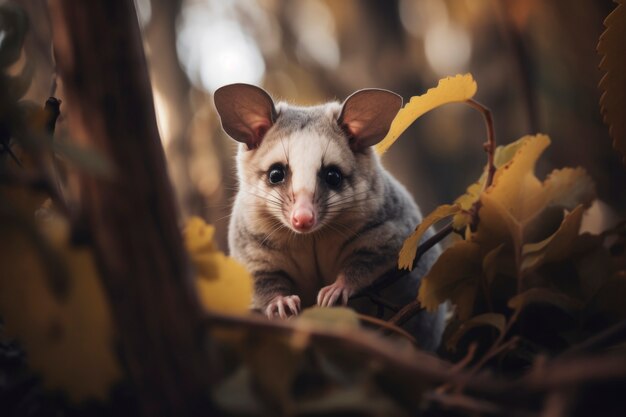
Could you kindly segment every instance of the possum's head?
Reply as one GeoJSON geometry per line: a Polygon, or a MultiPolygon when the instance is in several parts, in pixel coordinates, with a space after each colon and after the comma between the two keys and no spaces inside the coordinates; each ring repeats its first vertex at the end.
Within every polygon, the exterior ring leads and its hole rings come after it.
{"type": "Polygon", "coordinates": [[[238,169],[240,188],[248,197],[253,210],[260,210],[279,227],[285,226],[297,233],[309,233],[327,226],[333,228],[333,223],[340,224],[339,219],[364,214],[363,207],[375,198],[382,198],[382,191],[376,192],[373,181],[379,181],[379,161],[371,147],[383,139],[402,104],[401,97],[389,91],[376,89],[361,90],[353,94],[342,104],[334,102],[312,107],[298,107],[280,103],[275,106],[270,96],[260,88],[244,84],[233,84],[222,87],[215,92],[214,100],[224,129],[232,138],[241,143],[238,155],[238,169]]]}

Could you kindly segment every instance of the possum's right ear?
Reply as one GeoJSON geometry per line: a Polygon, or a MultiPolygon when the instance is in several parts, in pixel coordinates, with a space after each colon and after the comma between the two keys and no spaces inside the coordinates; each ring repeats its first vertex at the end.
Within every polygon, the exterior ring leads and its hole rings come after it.
{"type": "Polygon", "coordinates": [[[276,118],[276,112],[273,101],[267,92],[260,88],[252,85],[239,83],[224,86],[215,91],[214,96],[215,105],[221,120],[222,126],[226,133],[234,139],[247,145],[249,149],[254,149],[259,146],[265,134],[272,126],[276,118]]]}

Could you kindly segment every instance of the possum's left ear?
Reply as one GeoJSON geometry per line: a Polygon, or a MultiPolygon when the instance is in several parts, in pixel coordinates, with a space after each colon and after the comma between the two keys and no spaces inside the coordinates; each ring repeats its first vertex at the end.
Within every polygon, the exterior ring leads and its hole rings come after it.
{"type": "Polygon", "coordinates": [[[215,91],[214,96],[215,105],[220,117],[223,129],[234,139],[247,145],[249,150],[258,148],[266,133],[272,126],[276,119],[276,112],[272,98],[261,88],[251,85],[239,83],[224,86],[215,91]]]}
{"type": "Polygon", "coordinates": [[[339,124],[349,136],[350,146],[354,151],[359,151],[374,145],[382,140],[387,133],[394,118],[402,106],[402,97],[388,90],[376,89],[363,89],[352,94],[344,101],[341,113],[338,119],[339,124]]]}

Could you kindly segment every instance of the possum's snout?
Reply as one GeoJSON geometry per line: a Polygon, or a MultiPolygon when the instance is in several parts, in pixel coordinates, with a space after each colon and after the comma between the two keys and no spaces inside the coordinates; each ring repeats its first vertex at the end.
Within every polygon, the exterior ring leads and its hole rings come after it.
{"type": "Polygon", "coordinates": [[[291,225],[295,231],[305,233],[312,230],[316,224],[316,220],[315,209],[310,197],[311,196],[299,194],[296,198],[291,214],[291,220],[290,218],[291,225]]]}

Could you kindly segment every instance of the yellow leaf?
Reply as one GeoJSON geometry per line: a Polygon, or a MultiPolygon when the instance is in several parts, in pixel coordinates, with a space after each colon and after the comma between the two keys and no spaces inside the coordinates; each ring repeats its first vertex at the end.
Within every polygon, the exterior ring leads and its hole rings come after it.
{"type": "Polygon", "coordinates": [[[578,167],[576,168],[563,168],[552,171],[543,183],[546,205],[550,207],[560,207],[568,210],[572,210],[581,204],[587,209],[595,198],[595,188],[594,183],[583,168],[578,167]]]}
{"type": "Polygon", "coordinates": [[[477,90],[477,85],[471,74],[465,74],[441,79],[436,87],[429,89],[424,95],[412,97],[409,102],[398,112],[392,123],[389,131],[384,139],[376,145],[375,150],[380,155],[386,152],[404,131],[418,118],[427,112],[447,103],[462,102],[467,100],[473,97],[477,90]]]}
{"type": "Polygon", "coordinates": [[[600,68],[606,72],[599,85],[603,92],[600,100],[601,110],[605,122],[609,127],[609,132],[613,140],[613,147],[620,152],[624,163],[626,163],[626,119],[623,112],[626,107],[626,63],[624,47],[624,41],[626,37],[626,7],[623,0],[615,0],[619,5],[609,14],[604,23],[607,28],[601,36],[598,46],[598,51],[602,57],[600,68]]]}
{"type": "Polygon", "coordinates": [[[509,162],[496,171],[492,185],[481,194],[481,207],[479,211],[479,222],[477,230],[472,239],[488,246],[483,249],[488,250],[496,245],[511,239],[516,248],[521,248],[525,238],[525,231],[549,208],[561,208],[572,210],[579,204],[588,207],[595,195],[593,183],[582,168],[566,168],[553,171],[543,183],[536,177],[534,172],[536,161],[550,143],[550,139],[545,135],[523,137],[509,162]]]}
{"type": "Polygon", "coordinates": [[[479,214],[480,219],[476,233],[471,235],[471,240],[480,244],[484,251],[488,251],[502,244],[511,243],[514,247],[520,247],[523,241],[522,228],[521,224],[511,215],[510,211],[495,198],[489,194],[483,193],[481,196],[481,204],[479,214]]]}
{"type": "Polygon", "coordinates": [[[196,283],[202,305],[208,310],[231,314],[240,314],[249,312],[253,289],[252,278],[246,269],[236,261],[218,250],[214,242],[214,227],[207,224],[200,217],[193,217],[188,220],[183,233],[185,244],[193,265],[197,273],[196,283]]]}
{"type": "MultiPolygon", "coordinates": [[[[485,166],[482,174],[478,181],[472,184],[467,188],[466,193],[455,200],[455,203],[461,205],[462,211],[454,216],[453,221],[453,226],[455,230],[461,230],[471,222],[471,214],[468,212],[480,197],[481,194],[484,189],[487,177],[488,166],[485,166]]],[[[523,142],[523,138],[505,146],[498,146],[494,153],[494,166],[498,169],[509,162],[513,157],[523,142]]]]}
{"type": "Polygon", "coordinates": [[[216,252],[213,256],[211,261],[215,266],[216,276],[209,279],[202,276],[197,277],[197,286],[202,304],[208,310],[231,314],[240,314],[248,312],[251,304],[253,287],[250,275],[244,267],[233,259],[220,252],[216,252]]]}
{"type": "Polygon", "coordinates": [[[421,239],[424,234],[433,224],[440,220],[451,216],[459,212],[461,208],[456,204],[452,205],[443,205],[438,207],[421,221],[415,230],[405,241],[399,253],[398,268],[401,269],[412,269],[417,249],[421,239]]]}
{"type": "Polygon", "coordinates": [[[184,230],[184,238],[186,247],[188,252],[192,257],[196,255],[202,255],[207,253],[211,253],[217,250],[213,240],[215,234],[215,230],[213,226],[205,223],[205,221],[199,217],[193,216],[187,220],[186,226],[184,230]]]}
{"type": "Polygon", "coordinates": [[[427,274],[422,279],[418,295],[419,302],[429,311],[435,311],[439,305],[449,299],[456,306],[459,319],[464,320],[468,319],[472,313],[474,296],[478,287],[481,270],[481,259],[480,246],[472,241],[458,241],[443,252],[427,274]]]}
{"type": "Polygon", "coordinates": [[[488,284],[492,284],[498,275],[503,275],[509,277],[515,277],[516,273],[515,266],[514,254],[511,253],[510,246],[501,243],[500,245],[491,250],[483,257],[482,266],[483,272],[488,284]]]}
{"type": "Polygon", "coordinates": [[[566,257],[571,251],[579,232],[584,210],[583,206],[579,205],[570,213],[564,218],[558,230],[552,235],[540,242],[522,245],[522,262],[521,266],[523,271],[536,268],[545,263],[558,261],[566,257]]]}
{"type": "Polygon", "coordinates": [[[29,365],[41,374],[44,385],[49,389],[65,391],[73,402],[94,398],[106,400],[111,386],[122,374],[113,350],[113,331],[109,309],[91,252],[86,248],[73,247],[69,242],[67,225],[62,219],[54,218],[45,224],[41,236],[36,238],[13,226],[4,225],[0,245],[0,263],[4,269],[0,277],[0,313],[5,320],[8,332],[15,335],[27,352],[29,365]],[[61,262],[66,266],[68,287],[62,298],[55,296],[50,289],[47,272],[49,267],[42,259],[40,249],[43,245],[52,247],[61,262]]]}

